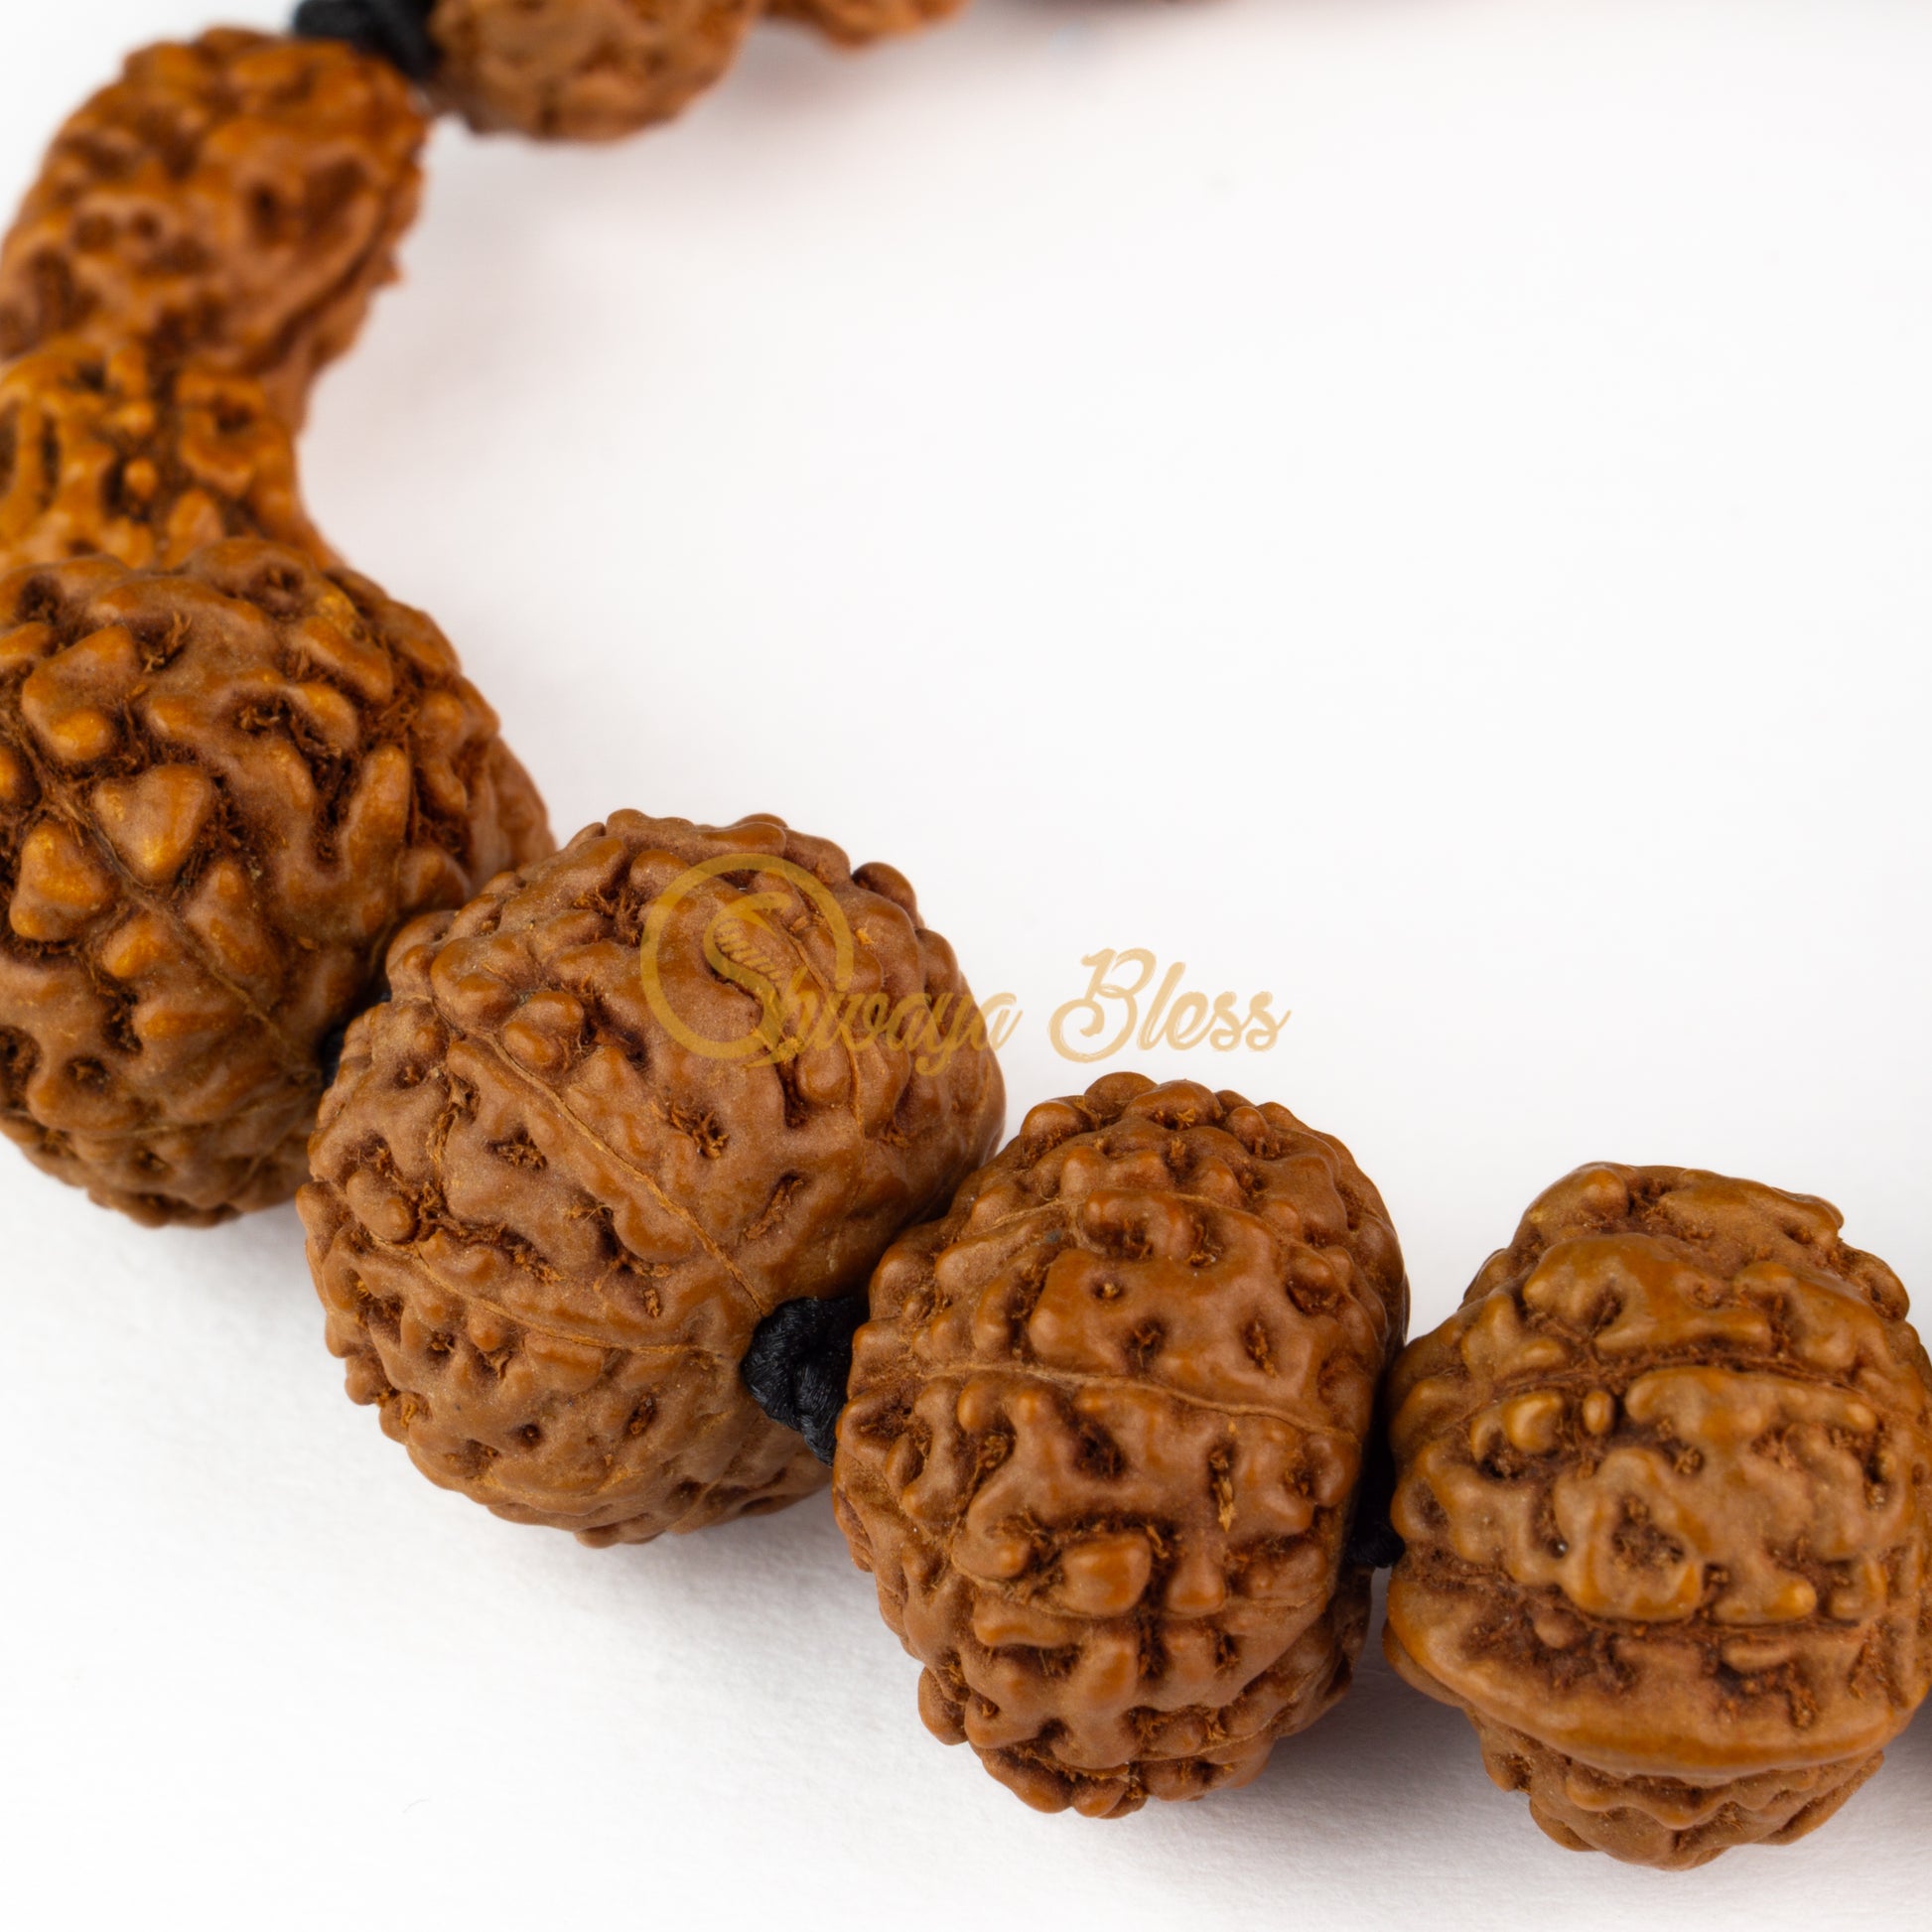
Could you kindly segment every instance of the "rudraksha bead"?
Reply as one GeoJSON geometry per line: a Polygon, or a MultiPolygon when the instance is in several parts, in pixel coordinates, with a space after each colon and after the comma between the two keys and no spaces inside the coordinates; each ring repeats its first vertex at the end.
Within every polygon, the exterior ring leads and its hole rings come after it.
{"type": "Polygon", "coordinates": [[[1827,1819],[1871,1772],[1932,1682],[1932,1391],[1902,1288],[1885,1264],[1843,1244],[1838,1212],[1823,1201],[1704,1172],[1602,1165],[1581,1169],[1532,1204],[1511,1247],[1488,1260],[1454,1317],[1405,1351],[1391,1382],[1399,1480],[1393,1520],[1407,1547],[1391,1581],[1385,1643],[1392,1662],[1420,1689],[1466,1712],[1497,1783],[1527,1792],[1533,1819],[1559,1843],[1652,1865],[1695,1866],[1739,1844],[1792,1841],[1827,1819]]]}
{"type": "Polygon", "coordinates": [[[293,40],[219,28],[189,44],[159,43],[130,56],[121,78],[92,97],[61,129],[0,252],[0,356],[15,356],[66,335],[112,352],[135,344],[159,366],[181,360],[258,379],[291,429],[300,427],[314,375],[353,341],[375,289],[393,278],[396,243],[416,212],[426,121],[409,85],[388,63],[337,42],[293,40]]]}
{"type": "Polygon", "coordinates": [[[332,1349],[346,1360],[348,1394],[372,1405],[424,1473],[515,1522],[571,1528],[590,1544],[636,1542],[785,1505],[826,1480],[804,1437],[763,1412],[739,1372],[756,1329],[781,1304],[853,1294],[898,1230],[937,1208],[999,1139],[1005,1092],[950,946],[921,923],[910,887],[887,866],[851,870],[839,848],[762,817],[716,829],[622,811],[460,910],[416,921],[389,951],[390,1000],[355,1021],[312,1148],[315,1180],[299,1197],[332,1349]],[[897,1039],[847,1028],[788,1056],[769,1053],[758,1035],[773,989],[798,974],[909,1019],[897,1039]]]}
{"type": "Polygon", "coordinates": [[[332,561],[300,500],[293,443],[288,428],[255,381],[195,366],[151,371],[144,351],[131,345],[114,352],[74,345],[38,351],[0,371],[0,571],[99,553],[136,568],[175,568],[207,544],[233,537],[257,536],[332,561]]]}
{"type": "Polygon", "coordinates": [[[940,22],[961,11],[967,0],[768,0],[765,10],[769,17],[814,28],[841,45],[858,46],[917,31],[940,22]]]}
{"type": "Polygon", "coordinates": [[[305,1150],[338,1028],[375,991],[385,941],[414,912],[460,902],[492,874],[550,849],[541,803],[435,624],[349,573],[327,574],[303,554],[255,539],[203,549],[177,573],[134,572],[104,557],[16,571],[0,579],[0,1124],[39,1166],[144,1221],[205,1223],[286,1198],[306,1174],[305,1150]]]}
{"type": "Polygon", "coordinates": [[[921,1665],[920,1714],[942,1740],[971,1742],[989,1771],[1035,1807],[1117,1817],[1153,1798],[1188,1799],[1253,1778],[1278,1740],[1311,1724],[1346,1690],[1367,1622],[1370,1575],[1346,1550],[1379,1380],[1402,1339],[1408,1300],[1400,1253],[1379,1196],[1343,1147],[1277,1106],[1123,1072],[1030,1112],[1016,1141],[963,1186],[945,1219],[902,1237],[876,1271],[839,1433],[834,1498],[856,1560],[874,1574],[885,1618],[921,1665]]]}
{"type": "Polygon", "coordinates": [[[613,140],[671,117],[725,72],[759,10],[759,0],[437,0],[429,30],[440,54],[433,87],[477,129],[572,140],[613,140]]]}

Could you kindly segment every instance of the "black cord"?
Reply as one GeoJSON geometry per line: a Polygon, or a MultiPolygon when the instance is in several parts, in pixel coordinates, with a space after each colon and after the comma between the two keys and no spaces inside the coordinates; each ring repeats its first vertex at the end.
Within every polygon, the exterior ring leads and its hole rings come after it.
{"type": "Polygon", "coordinates": [[[428,81],[437,64],[438,52],[428,30],[428,21],[436,0],[301,0],[292,22],[292,32],[298,38],[342,41],[388,61],[410,79],[420,82],[428,81]]]}
{"type": "Polygon", "coordinates": [[[770,1419],[801,1434],[820,1461],[833,1462],[838,1417],[845,1404],[855,1330],[867,1317],[867,1299],[862,1294],[832,1300],[803,1299],[782,1304],[759,1323],[740,1367],[743,1378],[754,1399],[770,1419]]]}

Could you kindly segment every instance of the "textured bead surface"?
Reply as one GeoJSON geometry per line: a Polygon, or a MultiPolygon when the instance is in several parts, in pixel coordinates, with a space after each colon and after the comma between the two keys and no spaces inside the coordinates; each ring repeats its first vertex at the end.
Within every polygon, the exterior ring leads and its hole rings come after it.
{"type": "Polygon", "coordinates": [[[394,247],[418,207],[418,156],[427,125],[404,79],[387,63],[336,42],[293,41],[236,30],[213,30],[191,44],[156,44],[129,57],[122,78],[90,99],[61,129],[0,252],[0,355],[12,356],[70,335],[112,351],[130,344],[146,347],[158,366],[178,359],[259,379],[291,428],[300,426],[314,374],[353,341],[374,290],[394,275],[394,247]]]}
{"type": "Polygon", "coordinates": [[[240,536],[261,537],[333,561],[300,502],[292,437],[257,382],[201,368],[178,368],[151,374],[144,351],[131,345],[113,353],[83,346],[56,346],[25,357],[0,373],[0,571],[100,553],[136,568],[173,568],[209,543],[240,536]]]}
{"type": "Polygon", "coordinates": [[[1601,1166],[1575,1173],[1532,1205],[1512,1247],[1490,1258],[1452,1319],[1407,1349],[1392,1378],[1393,1438],[1400,1473],[1394,1524],[1408,1547],[1391,1583],[1386,1648],[1412,1683],[1469,1714],[1497,1782],[1528,1792],[1536,1821],[1558,1841],[1660,1866],[1698,1864],[1736,1844],[1793,1839],[1820,1823],[1868,1775],[1931,1682],[1932,1394],[1902,1288],[1884,1264],[1842,1243],[1838,1213],[1822,1201],[1698,1172],[1601,1166]]]}
{"type": "Polygon", "coordinates": [[[967,0],[769,0],[764,10],[769,17],[812,27],[842,45],[857,46],[917,31],[947,19],[962,9],[967,0]]]}
{"type": "Polygon", "coordinates": [[[476,128],[547,138],[603,140],[623,136],[671,117],[726,70],[759,9],[759,0],[438,0],[429,25],[440,56],[434,88],[476,128]]]}
{"type": "Polygon", "coordinates": [[[835,1469],[835,1501],[857,1562],[874,1573],[885,1618],[922,1665],[920,1715],[943,1740],[971,1742],[992,1773],[1035,1807],[1107,1816],[1248,1780],[1276,1740],[1310,1725],[1345,1690],[1366,1626],[1369,1573],[1345,1562],[1344,1546],[1379,1379],[1401,1340],[1408,1301],[1398,1246],[1377,1193],[1339,1143],[1305,1128],[1282,1107],[1117,1073],[1078,1097],[1035,1106],[1013,1144],[962,1188],[947,1217],[897,1242],[874,1275],[871,1322],[859,1332],[835,1469]]]}
{"type": "Polygon", "coordinates": [[[144,1220],[205,1222],[288,1197],[302,1176],[328,1034],[365,999],[387,938],[409,914],[462,901],[483,878],[550,847],[540,802],[435,625],[352,575],[326,575],[297,551],[238,539],[205,549],[178,573],[136,573],[102,557],[0,577],[0,1127],[42,1167],[144,1220]]]}
{"type": "Polygon", "coordinates": [[[587,830],[553,859],[398,935],[388,960],[393,999],[354,1023],[312,1149],[315,1180],[300,1196],[331,1348],[346,1360],[350,1396],[372,1404],[424,1473],[518,1522],[568,1527],[593,1543],[634,1542],[783,1505],[826,1480],[803,1439],[759,1411],[738,1370],[757,1323],[782,1302],[853,1292],[899,1228],[936,1209],[999,1139],[1005,1098],[994,1054],[969,1047],[946,1059],[839,1042],[765,1064],[712,1056],[669,1029],[644,987],[639,951],[652,906],[695,866],[721,864],[665,929],[653,957],[674,1016],[699,1016],[717,1040],[735,1040],[756,1021],[759,1005],[716,948],[749,957],[736,907],[762,895],[755,951],[829,972],[846,926],[854,990],[898,1001],[970,999],[949,946],[920,924],[911,890],[887,867],[850,868],[838,848],[761,817],[715,829],[625,812],[587,830]]]}

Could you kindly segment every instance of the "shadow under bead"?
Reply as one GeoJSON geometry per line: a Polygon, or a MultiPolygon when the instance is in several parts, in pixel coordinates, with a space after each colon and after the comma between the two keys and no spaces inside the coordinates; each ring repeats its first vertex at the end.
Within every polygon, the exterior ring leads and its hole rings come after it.
{"type": "Polygon", "coordinates": [[[257,537],[297,549],[326,565],[335,561],[301,504],[291,434],[257,382],[197,367],[153,370],[138,345],[109,351],[69,344],[31,354],[0,372],[0,571],[100,553],[135,568],[176,568],[207,544],[234,537],[257,537]]]}
{"type": "Polygon", "coordinates": [[[1378,1385],[1404,1334],[1408,1298],[1399,1247],[1378,1194],[1340,1143],[1308,1129],[1283,1107],[1124,1072],[1030,1111],[1017,1140],[962,1187],[945,1219],[903,1236],[873,1276],[870,1322],[858,1332],[834,1474],[835,1508],[859,1566],[874,1573],[884,1618],[921,1665],[920,1716],[944,1742],[970,1741],[990,1772],[1034,1807],[1107,1817],[1247,1782],[1278,1741],[1315,1722],[1345,1691],[1367,1627],[1370,1573],[1347,1548],[1378,1385]]]}
{"type": "MultiPolygon", "coordinates": [[[[496,882],[461,911],[416,921],[389,949],[390,999],[353,1023],[311,1149],[314,1179],[298,1198],[332,1350],[345,1360],[350,1397],[372,1405],[424,1474],[515,1522],[571,1529],[591,1545],[638,1542],[783,1506],[828,1479],[805,1438],[767,1413],[740,1370],[762,1322],[783,1305],[852,1296],[898,1230],[940,1207],[1001,1135],[1005,1094],[994,1052],[969,1040],[955,1052],[902,1050],[881,1035],[808,1034],[796,1055],[759,1043],[770,989],[806,979],[949,1024],[972,997],[949,945],[922,924],[911,888],[887,866],[851,868],[840,849],[761,816],[717,829],[625,811],[586,830],[553,858],[496,882]]],[[[772,1410],[815,1406],[771,1329],[753,1371],[772,1410]]]]}
{"type": "Polygon", "coordinates": [[[762,0],[437,0],[428,25],[437,56],[432,89],[480,132],[509,131],[540,138],[596,141],[620,138],[672,117],[726,71],[760,9],[762,0]]]}
{"type": "Polygon", "coordinates": [[[1511,1247],[1490,1258],[1452,1318],[1406,1350],[1390,1381],[1398,1477],[1393,1523],[1407,1546],[1389,1587],[1385,1650],[1410,1683],[1468,1715],[1495,1782],[1527,1793],[1534,1822],[1559,1843],[1664,1868],[1700,1865],[1738,1844],[1790,1842],[1825,1822],[1872,1771],[1932,1683],[1932,1389],[1902,1288],[1884,1264],[1842,1243],[1838,1212],[1823,1201],[1698,1171],[1601,1165],[1579,1170],[1532,1204],[1511,1247]]]}
{"type": "Polygon", "coordinates": [[[222,28],[192,42],[155,44],[129,57],[122,77],[87,101],[60,130],[0,253],[0,355],[13,356],[70,336],[111,351],[134,343],[160,364],[180,360],[258,379],[291,429],[300,427],[315,374],[353,341],[375,290],[394,277],[394,248],[416,212],[426,119],[407,81],[387,62],[335,41],[293,40],[222,28]]]}
{"type": "Polygon", "coordinates": [[[288,1198],[306,1173],[305,1147],[322,1087],[319,1053],[333,1026],[366,1000],[388,938],[413,913],[460,902],[492,874],[551,849],[541,802],[436,625],[359,578],[259,540],[231,540],[201,551],[178,572],[139,573],[100,557],[0,576],[0,1128],[44,1169],[143,1221],[205,1224],[288,1198]]]}

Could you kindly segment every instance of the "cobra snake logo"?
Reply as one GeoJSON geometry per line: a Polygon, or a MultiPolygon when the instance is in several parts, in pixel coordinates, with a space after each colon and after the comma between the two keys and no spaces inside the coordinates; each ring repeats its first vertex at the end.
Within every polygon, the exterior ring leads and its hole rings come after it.
{"type": "Polygon", "coordinates": [[[649,904],[640,954],[640,978],[649,1009],[674,1039],[699,1056],[772,1066],[796,1057],[806,1047],[805,1029],[789,1032],[786,1017],[807,990],[831,1007],[844,1000],[854,970],[854,941],[849,922],[827,885],[804,868],[783,858],[729,852],[689,868],[649,904]],[[796,910],[797,897],[775,885],[732,894],[710,911],[703,933],[703,957],[715,976],[748,992],[759,1005],[759,1020],[747,1034],[722,1041],[694,1028],[674,1009],[664,985],[660,954],[667,932],[680,907],[716,878],[749,872],[787,883],[813,909],[833,944],[832,976],[829,986],[785,922],[796,910]]]}

